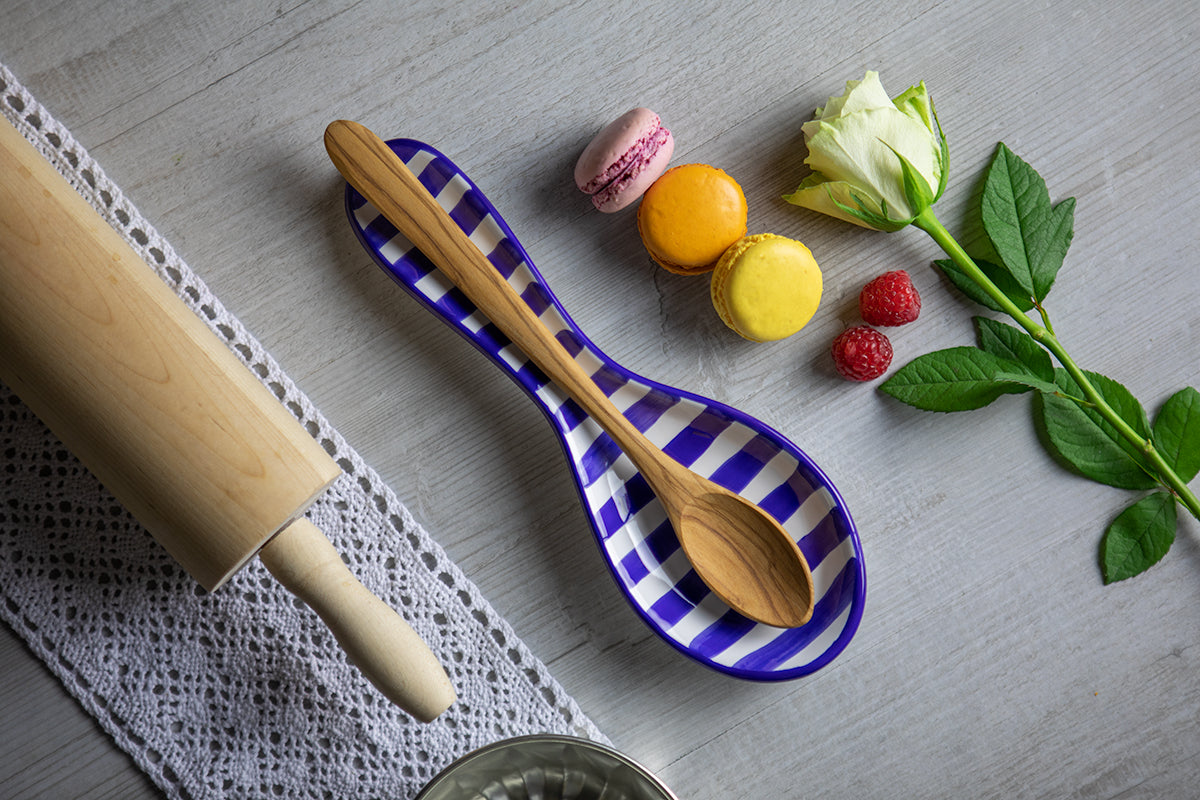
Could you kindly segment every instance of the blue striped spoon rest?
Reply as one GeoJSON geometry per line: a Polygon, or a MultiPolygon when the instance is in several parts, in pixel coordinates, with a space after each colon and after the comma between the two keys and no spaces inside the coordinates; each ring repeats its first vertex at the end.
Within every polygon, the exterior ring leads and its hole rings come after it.
{"type": "Polygon", "coordinates": [[[617,585],[648,626],[685,655],[725,674],[756,681],[782,681],[815,672],[842,652],[859,627],[866,593],[861,547],[853,521],[835,487],[816,464],[793,443],[763,423],[725,404],[643,378],[611,360],[583,335],[563,309],[506,223],[474,183],[444,155],[420,141],[398,138],[387,143],[569,350],[628,419],[661,449],[695,471],[755,502],[773,515],[796,540],[812,569],[816,603],[812,619],[800,628],[782,629],[751,621],[731,609],[711,593],[689,565],[661,506],[641,475],[597,424],[549,380],[352,187],[346,186],[345,206],[353,231],[380,267],[421,303],[478,348],[523,389],[543,411],[561,443],[587,517],[617,585]]]}

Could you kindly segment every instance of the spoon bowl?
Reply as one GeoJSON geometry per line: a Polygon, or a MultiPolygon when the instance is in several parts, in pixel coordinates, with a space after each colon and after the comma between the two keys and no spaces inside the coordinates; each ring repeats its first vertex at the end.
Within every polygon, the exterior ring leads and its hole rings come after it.
{"type": "Polygon", "coordinates": [[[754,613],[741,612],[755,620],[779,627],[793,628],[805,624],[812,617],[813,587],[811,572],[797,546],[782,528],[764,529],[761,509],[734,493],[712,491],[696,495],[678,511],[678,520],[672,518],[684,552],[706,584],[734,610],[753,609],[754,613]],[[761,591],[764,585],[792,590],[761,591]],[[742,578],[748,573],[755,573],[757,580],[749,581],[742,578]]]}
{"type": "Polygon", "coordinates": [[[791,680],[822,668],[843,651],[858,629],[865,600],[865,573],[857,531],[836,488],[812,459],[776,430],[734,408],[696,394],[644,378],[614,362],[585,337],[563,309],[506,223],[479,188],[447,157],[423,142],[398,138],[387,143],[502,275],[636,427],[676,460],[772,513],[813,568],[813,617],[799,628],[784,629],[755,622],[735,611],[698,578],[647,479],[622,453],[613,440],[452,284],[433,263],[352,186],[345,189],[346,212],[355,236],[390,278],[472,344],[525,391],[545,415],[561,445],[586,516],[615,583],[650,629],[683,654],[710,668],[751,681],[791,680]]]}

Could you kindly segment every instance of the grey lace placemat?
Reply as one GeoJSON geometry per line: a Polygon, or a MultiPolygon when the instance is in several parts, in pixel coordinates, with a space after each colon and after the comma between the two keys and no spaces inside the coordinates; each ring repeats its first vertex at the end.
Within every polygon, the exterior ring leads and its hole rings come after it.
{"type": "Polygon", "coordinates": [[[0,392],[0,614],[125,751],[171,798],[286,797],[292,798],[411,797],[448,762],[484,744],[515,735],[552,731],[608,741],[389,489],[140,214],[66,130],[0,65],[0,106],[7,117],[267,385],[343,467],[345,473],[309,512],[366,586],[403,614],[446,666],[460,698],[432,724],[417,723],[389,703],[351,666],[322,622],[274,581],[256,560],[212,595],[199,588],[2,383],[0,392]]]}

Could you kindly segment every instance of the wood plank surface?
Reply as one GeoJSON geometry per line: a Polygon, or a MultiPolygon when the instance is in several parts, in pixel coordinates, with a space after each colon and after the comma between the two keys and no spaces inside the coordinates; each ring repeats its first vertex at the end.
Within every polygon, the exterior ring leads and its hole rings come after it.
{"type": "MultiPolygon", "coordinates": [[[[1083,367],[1118,378],[1153,411],[1179,387],[1200,384],[1199,192],[1200,104],[1192,84],[1200,66],[1200,6],[1190,0],[1150,3],[953,0],[762,2],[755,0],[481,3],[366,1],[261,3],[15,0],[0,10],[0,60],[63,123],[408,506],[616,745],[658,773],[681,798],[1186,798],[1200,789],[1200,525],[1188,518],[1165,561],[1137,579],[1103,587],[1096,564],[1098,537],[1128,496],[1070,475],[1040,449],[1024,396],[961,415],[920,413],[836,376],[826,354],[833,335],[855,320],[857,289],[883,270],[907,268],[925,299],[920,320],[892,334],[898,365],[926,351],[972,342],[971,308],[929,266],[940,253],[921,232],[871,233],[791,207],[780,199],[803,175],[800,125],[848,80],[876,68],[892,93],[926,80],[950,143],[952,177],[938,213],[957,232],[997,140],[1039,169],[1055,198],[1076,197],[1075,240],[1049,302],[1058,334],[1083,367]],[[803,680],[765,686],[735,681],[686,661],[644,627],[607,576],[553,436],[537,408],[479,354],[390,284],[359,247],[341,214],[341,182],[321,147],[325,124],[355,118],[382,135],[424,139],[458,162],[501,211],[572,317],[599,347],[631,370],[745,409],[798,442],[837,483],[861,531],[868,578],[866,613],[857,637],[834,664],[803,680]],[[630,214],[598,215],[572,184],[572,163],[595,130],[636,104],[656,109],[677,138],[674,162],[706,161],[736,176],[750,200],[750,228],[803,239],[825,270],[824,304],[802,334],[776,344],[750,344],[729,332],[710,308],[707,280],[670,275],[649,262],[630,214]]],[[[158,792],[7,629],[0,635],[0,795],[23,798],[156,797],[158,792]]]]}

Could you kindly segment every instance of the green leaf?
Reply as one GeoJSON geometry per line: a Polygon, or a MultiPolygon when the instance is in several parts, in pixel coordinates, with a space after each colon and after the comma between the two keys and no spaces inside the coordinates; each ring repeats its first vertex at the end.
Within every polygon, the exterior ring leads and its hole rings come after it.
{"type": "Polygon", "coordinates": [[[931,102],[931,110],[933,113],[939,139],[941,170],[939,184],[934,197],[935,202],[941,197],[948,183],[948,176],[950,171],[948,142],[940,125],[940,121],[937,117],[936,111],[933,107],[931,102]]]}
{"type": "Polygon", "coordinates": [[[911,161],[889,144],[881,140],[897,157],[901,164],[903,184],[906,199],[911,209],[918,210],[924,209],[933,203],[935,197],[933,189],[923,175],[912,165],[911,161]]]}
{"type": "MultiPolygon", "coordinates": [[[[1119,488],[1136,489],[1150,489],[1157,485],[1142,454],[1092,408],[1071,398],[1083,398],[1083,392],[1071,377],[1063,370],[1057,368],[1055,381],[1066,395],[1042,393],[1037,396],[1034,409],[1044,428],[1049,449],[1068,465],[1084,476],[1101,483],[1119,488]]],[[[1149,436],[1149,424],[1139,403],[1121,384],[1096,373],[1084,373],[1101,396],[1125,422],[1141,435],[1149,436]]]]}
{"type": "MultiPolygon", "coordinates": [[[[976,265],[1021,311],[1030,311],[1034,306],[1031,292],[1025,292],[1008,271],[1003,267],[981,259],[975,259],[976,265]]],[[[1003,312],[995,300],[964,273],[956,263],[948,259],[942,259],[933,262],[959,290],[972,300],[994,311],[1003,312]]]]}
{"type": "Polygon", "coordinates": [[[1003,372],[1021,373],[1021,365],[975,348],[963,346],[932,352],[917,358],[899,370],[880,387],[883,392],[905,403],[924,410],[947,412],[969,410],[986,406],[1003,394],[1027,391],[1029,387],[1011,382],[996,381],[995,376],[1003,372]]]}
{"type": "Polygon", "coordinates": [[[886,204],[884,204],[883,214],[878,213],[871,210],[865,200],[855,192],[851,191],[851,196],[858,208],[853,208],[841,202],[835,197],[831,188],[827,184],[826,191],[831,202],[842,211],[858,219],[867,225],[877,230],[887,232],[894,232],[908,225],[911,221],[899,221],[893,220],[886,216],[886,204]]]}
{"type": "Polygon", "coordinates": [[[1164,491],[1156,491],[1131,505],[1121,512],[1105,532],[1100,545],[1100,559],[1103,580],[1106,584],[1132,577],[1143,572],[1162,558],[1173,543],[1176,527],[1176,509],[1174,496],[1164,491]]]}
{"type": "Polygon", "coordinates": [[[1000,143],[988,169],[981,205],[981,217],[984,228],[996,251],[1018,285],[1039,302],[1045,298],[1053,283],[1073,237],[1074,198],[1069,198],[1053,207],[1044,181],[1034,169],[1000,143]]]}
{"type": "Polygon", "coordinates": [[[1074,235],[1073,224],[1076,201],[1073,196],[1061,201],[1053,207],[1050,222],[1045,231],[1045,250],[1042,254],[1043,260],[1035,271],[1035,294],[1039,302],[1045,299],[1049,292],[1063,263],[1074,235]]]}
{"type": "Polygon", "coordinates": [[[1152,431],[1155,445],[1168,464],[1185,483],[1190,482],[1200,470],[1200,392],[1191,387],[1186,387],[1169,398],[1160,410],[1154,422],[1152,431]]]}
{"type": "Polygon", "coordinates": [[[1018,328],[984,317],[975,317],[979,348],[999,357],[1015,361],[1027,368],[1031,375],[1050,385],[1054,384],[1055,372],[1049,353],[1028,334],[1018,328]]]}
{"type": "MultiPolygon", "coordinates": [[[[1015,372],[1006,372],[1002,371],[996,373],[994,378],[997,382],[1013,384],[1042,392],[1055,393],[1059,388],[1056,384],[1041,379],[1025,371],[1015,372]]],[[[1023,390],[1013,388],[1014,393],[1023,390]]]]}
{"type": "MultiPolygon", "coordinates": [[[[1150,424],[1146,413],[1139,402],[1128,389],[1118,382],[1101,374],[1085,370],[1084,374],[1106,402],[1142,438],[1149,439],[1151,434],[1150,424]]],[[[1112,428],[1111,435],[1134,455],[1140,458],[1142,450],[1120,435],[1116,430],[1112,428]]],[[[1076,387],[1075,383],[1064,370],[1056,369],[1056,383],[1076,387]]],[[[1096,420],[1107,426],[1108,424],[1095,409],[1088,408],[1088,413],[1096,420]]]]}

